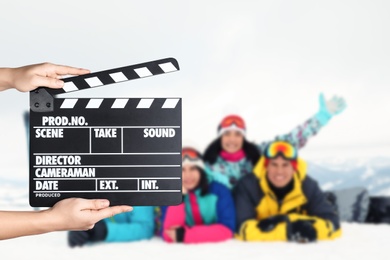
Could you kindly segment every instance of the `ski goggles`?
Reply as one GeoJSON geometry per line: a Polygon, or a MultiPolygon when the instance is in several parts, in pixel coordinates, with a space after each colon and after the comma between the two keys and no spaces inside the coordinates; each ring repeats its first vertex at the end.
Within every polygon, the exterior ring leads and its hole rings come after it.
{"type": "Polygon", "coordinates": [[[225,118],[224,118],[220,124],[218,128],[218,135],[220,136],[224,134],[226,132],[230,130],[233,130],[241,132],[241,134],[245,136],[245,123],[243,119],[241,117],[237,116],[229,116],[225,118]]]}
{"type": "Polygon", "coordinates": [[[194,165],[204,169],[204,165],[203,161],[199,152],[192,148],[183,148],[182,151],[182,165],[194,165]]]}
{"type": "Polygon", "coordinates": [[[229,116],[225,118],[224,118],[220,124],[219,128],[227,128],[233,125],[237,126],[239,128],[245,129],[245,123],[243,119],[241,117],[237,116],[229,116]]]}
{"type": "Polygon", "coordinates": [[[283,141],[275,141],[270,144],[266,149],[265,153],[265,157],[268,159],[273,159],[281,155],[284,159],[289,160],[296,160],[297,158],[297,150],[294,146],[287,142],[283,141]]]}

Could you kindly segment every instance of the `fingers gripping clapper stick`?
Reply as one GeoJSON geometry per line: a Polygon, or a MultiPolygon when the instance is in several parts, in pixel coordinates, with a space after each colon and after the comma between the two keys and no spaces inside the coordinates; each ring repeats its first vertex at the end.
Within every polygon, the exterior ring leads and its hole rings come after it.
{"type": "Polygon", "coordinates": [[[30,206],[50,207],[60,200],[72,197],[109,199],[112,205],[173,205],[181,203],[181,98],[59,98],[58,94],[92,88],[180,70],[176,59],[169,58],[160,60],[63,79],[65,84],[63,89],[52,89],[40,88],[30,93],[30,206]]]}

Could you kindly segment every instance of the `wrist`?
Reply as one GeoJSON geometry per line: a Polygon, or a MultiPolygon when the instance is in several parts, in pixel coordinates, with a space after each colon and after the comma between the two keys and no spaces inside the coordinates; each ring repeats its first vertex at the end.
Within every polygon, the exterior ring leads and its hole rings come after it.
{"type": "Polygon", "coordinates": [[[30,218],[30,224],[36,234],[41,234],[50,232],[55,231],[59,231],[59,229],[57,229],[57,227],[54,222],[55,221],[50,212],[50,209],[46,209],[48,210],[44,210],[32,212],[33,215],[34,213],[34,216],[30,218]]]}
{"type": "Polygon", "coordinates": [[[43,210],[37,213],[41,214],[40,215],[38,219],[39,219],[39,225],[45,232],[60,231],[68,230],[64,223],[65,223],[62,218],[58,216],[53,212],[52,208],[48,208],[50,209],[43,210]]]}
{"type": "Polygon", "coordinates": [[[13,86],[13,76],[12,68],[0,68],[0,91],[6,90],[12,88],[13,86]]]}
{"type": "Polygon", "coordinates": [[[327,124],[332,117],[332,113],[331,115],[328,111],[324,110],[321,110],[316,113],[315,117],[319,122],[321,126],[323,126],[327,124]]]}

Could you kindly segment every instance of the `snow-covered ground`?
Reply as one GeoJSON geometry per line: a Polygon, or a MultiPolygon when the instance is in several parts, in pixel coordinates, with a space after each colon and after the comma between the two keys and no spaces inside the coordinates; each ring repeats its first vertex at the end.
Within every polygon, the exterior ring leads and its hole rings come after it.
{"type": "Polygon", "coordinates": [[[131,243],[103,243],[85,247],[72,249],[67,246],[66,237],[66,232],[58,232],[35,236],[12,239],[0,242],[0,246],[2,253],[2,259],[37,259],[41,260],[82,259],[172,259],[188,260],[213,259],[235,260],[242,259],[275,260],[297,259],[302,260],[334,260],[365,259],[386,260],[390,259],[390,253],[388,245],[390,240],[390,225],[376,225],[343,223],[343,237],[334,241],[325,241],[309,244],[300,244],[280,242],[257,242],[247,243],[234,240],[213,244],[186,245],[178,244],[166,244],[156,237],[151,240],[131,243]]]}
{"type": "MultiPolygon", "coordinates": [[[[315,260],[328,259],[335,260],[340,259],[344,260],[353,259],[390,259],[390,252],[388,245],[390,238],[390,225],[358,224],[342,223],[343,237],[334,241],[324,241],[311,244],[279,243],[246,243],[234,240],[215,244],[187,245],[177,244],[173,245],[164,243],[156,237],[149,241],[130,243],[104,243],[73,249],[67,247],[66,232],[57,232],[35,236],[18,238],[4,241],[0,241],[0,248],[6,257],[1,259],[37,259],[41,260],[50,259],[105,259],[109,258],[154,259],[227,259],[264,259],[275,260],[284,259],[315,260]]],[[[337,160],[309,161],[309,173],[319,180],[323,188],[330,189],[335,189],[346,186],[366,185],[371,188],[376,182],[378,186],[373,186],[371,196],[386,187],[390,191],[390,184],[385,182],[381,183],[382,179],[390,175],[389,160],[383,157],[380,161],[376,159],[363,161],[341,161],[337,160]]],[[[28,185],[27,178],[23,180],[3,178],[0,181],[0,210],[32,210],[28,206],[28,185]]]]}

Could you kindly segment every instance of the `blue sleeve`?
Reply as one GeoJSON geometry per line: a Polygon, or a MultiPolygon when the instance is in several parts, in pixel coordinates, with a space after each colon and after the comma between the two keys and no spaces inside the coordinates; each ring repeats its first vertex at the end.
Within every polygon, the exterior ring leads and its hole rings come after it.
{"type": "Polygon", "coordinates": [[[215,182],[210,183],[210,192],[214,194],[218,197],[217,206],[217,219],[218,223],[223,225],[227,227],[233,232],[235,232],[236,220],[235,207],[231,192],[230,190],[223,185],[215,182]]]}
{"type": "Polygon", "coordinates": [[[160,215],[158,220],[160,224],[158,225],[160,225],[158,231],[157,229],[157,234],[158,236],[162,236],[163,229],[162,227],[165,220],[166,215],[167,211],[167,210],[169,206],[161,206],[160,209],[160,215]]]}
{"type": "Polygon", "coordinates": [[[149,239],[153,236],[154,226],[154,208],[150,206],[146,206],[142,207],[134,207],[133,211],[121,216],[117,218],[113,218],[105,219],[105,223],[107,224],[107,236],[105,240],[107,242],[115,242],[136,241],[145,239],[149,239]]]}

